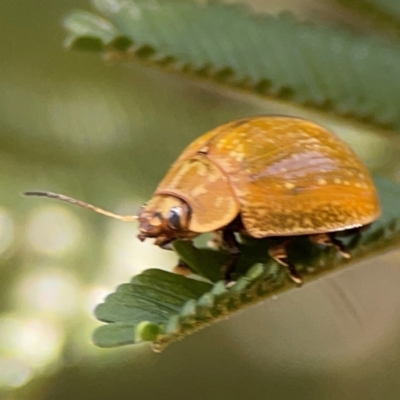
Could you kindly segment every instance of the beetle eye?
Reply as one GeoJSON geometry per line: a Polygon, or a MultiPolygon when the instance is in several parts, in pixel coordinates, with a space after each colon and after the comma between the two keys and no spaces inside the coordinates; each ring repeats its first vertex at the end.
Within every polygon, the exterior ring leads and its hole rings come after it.
{"type": "Polygon", "coordinates": [[[181,230],[182,228],[182,224],[181,220],[183,211],[181,207],[175,206],[170,209],[170,210],[168,214],[168,224],[171,229],[177,230],[181,230]]]}

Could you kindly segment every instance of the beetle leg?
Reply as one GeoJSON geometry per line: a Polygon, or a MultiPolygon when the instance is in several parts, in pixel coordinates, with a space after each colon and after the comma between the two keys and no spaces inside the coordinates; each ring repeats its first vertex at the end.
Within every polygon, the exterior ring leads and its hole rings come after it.
{"type": "Polygon", "coordinates": [[[310,238],[313,242],[327,246],[331,246],[335,247],[342,256],[347,259],[351,258],[351,256],[346,247],[341,241],[334,237],[334,235],[329,233],[320,233],[322,234],[310,235],[310,238]]]}
{"type": "Polygon", "coordinates": [[[240,255],[240,250],[239,245],[232,230],[224,230],[222,233],[222,240],[229,253],[231,257],[228,263],[224,269],[224,276],[226,281],[231,281],[231,276],[235,269],[238,260],[240,255]]]}
{"type": "Polygon", "coordinates": [[[303,280],[292,263],[289,262],[287,252],[287,248],[286,248],[288,241],[285,241],[273,247],[272,247],[267,251],[270,257],[281,265],[285,267],[290,279],[298,286],[302,286],[303,280]]]}

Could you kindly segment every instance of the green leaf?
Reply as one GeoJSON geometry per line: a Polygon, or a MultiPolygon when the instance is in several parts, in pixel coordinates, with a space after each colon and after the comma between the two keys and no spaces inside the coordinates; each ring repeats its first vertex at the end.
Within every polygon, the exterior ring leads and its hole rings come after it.
{"type": "Polygon", "coordinates": [[[107,46],[123,51],[132,45],[132,41],[116,29],[113,24],[104,19],[84,11],[75,11],[68,14],[64,19],[63,23],[69,34],[66,40],[66,46],[77,49],[98,51],[102,50],[107,46]]]}
{"type": "Polygon", "coordinates": [[[244,6],[223,4],[218,1],[198,2],[190,0],[94,0],[93,4],[111,23],[113,28],[100,29],[103,24],[89,18],[86,33],[83,27],[87,13],[81,14],[75,12],[67,17],[66,27],[75,40],[67,42],[74,47],[81,47],[79,40],[97,37],[103,44],[102,49],[110,54],[116,54],[115,36],[122,34],[127,43],[134,43],[117,53],[187,72],[233,86],[238,86],[264,95],[288,99],[301,104],[305,104],[396,128],[400,128],[400,91],[396,84],[400,71],[400,46],[376,37],[350,33],[339,27],[331,27],[299,22],[292,16],[284,15],[278,16],[254,15],[244,6]],[[75,29],[74,20],[78,20],[79,29],[75,29]]]}
{"type": "Polygon", "coordinates": [[[206,249],[201,250],[196,248],[191,241],[176,240],[173,244],[173,248],[183,262],[190,266],[191,270],[199,275],[204,277],[213,282],[215,282],[221,279],[221,274],[219,270],[221,265],[224,265],[228,259],[228,255],[224,254],[220,252],[206,249]]]}
{"type": "Polygon", "coordinates": [[[398,34],[400,33],[400,4],[398,1],[388,0],[336,0],[340,3],[358,12],[367,17],[380,28],[387,31],[391,30],[398,34]]]}
{"type": "MultiPolygon", "coordinates": [[[[161,350],[167,345],[213,323],[218,321],[247,306],[278,293],[296,287],[287,279],[285,270],[267,256],[267,249],[274,239],[264,240],[247,238],[241,242],[242,255],[238,267],[237,281],[227,286],[222,280],[210,283],[155,269],[150,269],[133,278],[130,283],[120,285],[115,292],[107,297],[104,303],[99,305],[95,310],[96,318],[109,323],[96,329],[93,337],[96,345],[103,347],[110,347],[147,341],[152,341],[155,350],[161,350]]],[[[350,262],[340,257],[334,249],[317,246],[304,237],[296,238],[289,254],[305,281],[311,281],[322,274],[347,265],[358,258],[392,244],[400,239],[400,186],[387,180],[377,178],[376,182],[380,195],[383,212],[381,218],[358,234],[343,237],[352,255],[350,262]]],[[[215,269],[220,275],[222,264],[216,266],[215,259],[224,260],[225,254],[209,249],[196,249],[189,241],[176,247],[179,256],[185,255],[190,266],[204,276],[217,276],[215,271],[211,274],[210,267],[215,269]],[[193,250],[193,258],[187,255],[193,250]],[[215,256],[210,264],[213,251],[215,256]],[[203,261],[207,266],[200,267],[203,261]]]]}

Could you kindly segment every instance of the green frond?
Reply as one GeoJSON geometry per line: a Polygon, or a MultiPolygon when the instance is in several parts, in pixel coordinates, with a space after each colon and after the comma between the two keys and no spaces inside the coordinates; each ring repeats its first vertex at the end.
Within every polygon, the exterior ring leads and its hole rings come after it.
{"type": "Polygon", "coordinates": [[[394,32],[398,35],[400,32],[400,3],[392,0],[336,0],[340,3],[350,8],[359,13],[363,16],[366,17],[384,32],[394,32]]]}
{"type": "MultiPolygon", "coordinates": [[[[215,322],[228,317],[238,310],[287,290],[299,290],[287,279],[285,270],[267,256],[268,240],[257,240],[253,239],[242,242],[242,253],[235,282],[232,286],[226,285],[217,274],[221,266],[221,252],[208,249],[195,249],[190,242],[182,242],[175,249],[180,257],[185,257],[191,268],[209,278],[209,282],[190,278],[156,269],[149,269],[136,276],[128,283],[120,285],[115,292],[107,297],[104,303],[97,307],[95,312],[97,319],[109,323],[98,328],[94,334],[94,343],[102,347],[110,347],[149,341],[153,343],[154,349],[160,351],[167,345],[215,322]],[[195,256],[189,257],[191,250],[195,256]]],[[[400,240],[400,186],[386,180],[378,179],[376,183],[379,190],[383,211],[381,218],[359,234],[348,237],[346,244],[352,255],[352,259],[348,261],[340,257],[333,248],[322,249],[305,238],[298,238],[291,251],[295,265],[304,278],[306,283],[340,267],[350,266],[355,260],[400,240]]]]}
{"type": "Polygon", "coordinates": [[[110,22],[106,23],[101,18],[77,11],[66,17],[65,25],[69,33],[67,43],[70,48],[86,48],[90,42],[94,48],[102,43],[101,50],[113,58],[135,58],[166,67],[190,73],[267,96],[282,98],[298,103],[396,128],[400,128],[400,115],[398,111],[400,100],[400,91],[397,83],[400,72],[400,46],[374,37],[351,34],[338,27],[328,27],[298,22],[293,16],[283,15],[279,16],[253,15],[244,7],[223,4],[217,1],[199,2],[192,0],[94,0],[94,5],[110,22]]]}

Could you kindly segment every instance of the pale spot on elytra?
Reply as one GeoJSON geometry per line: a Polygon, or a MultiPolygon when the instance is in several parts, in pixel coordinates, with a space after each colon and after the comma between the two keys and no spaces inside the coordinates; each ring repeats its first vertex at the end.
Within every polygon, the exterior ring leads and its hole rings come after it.
{"type": "Polygon", "coordinates": [[[231,158],[235,158],[237,154],[236,151],[231,151],[230,150],[229,155],[231,158]]]}
{"type": "Polygon", "coordinates": [[[207,176],[207,181],[213,183],[220,179],[220,175],[216,173],[212,173],[207,176]]]}
{"type": "Polygon", "coordinates": [[[236,161],[239,162],[243,161],[245,154],[243,152],[237,151],[230,151],[228,155],[236,161]]]}
{"type": "Polygon", "coordinates": [[[304,226],[311,226],[313,225],[311,219],[307,218],[304,218],[303,221],[302,220],[304,226]]]}
{"type": "Polygon", "coordinates": [[[207,189],[203,186],[205,185],[200,185],[191,190],[190,194],[194,197],[200,196],[201,195],[207,193],[207,189]]]}
{"type": "Polygon", "coordinates": [[[285,188],[288,189],[292,189],[296,186],[292,183],[290,182],[285,182],[284,185],[285,188]]]}
{"type": "Polygon", "coordinates": [[[238,162],[242,162],[245,156],[245,154],[243,153],[238,153],[235,158],[236,161],[238,162]]]}
{"type": "Polygon", "coordinates": [[[224,197],[220,196],[219,195],[216,199],[215,203],[215,207],[218,208],[219,208],[223,205],[224,197]]]}
{"type": "Polygon", "coordinates": [[[327,183],[326,179],[321,178],[317,180],[317,184],[320,185],[326,185],[327,183]]]}

